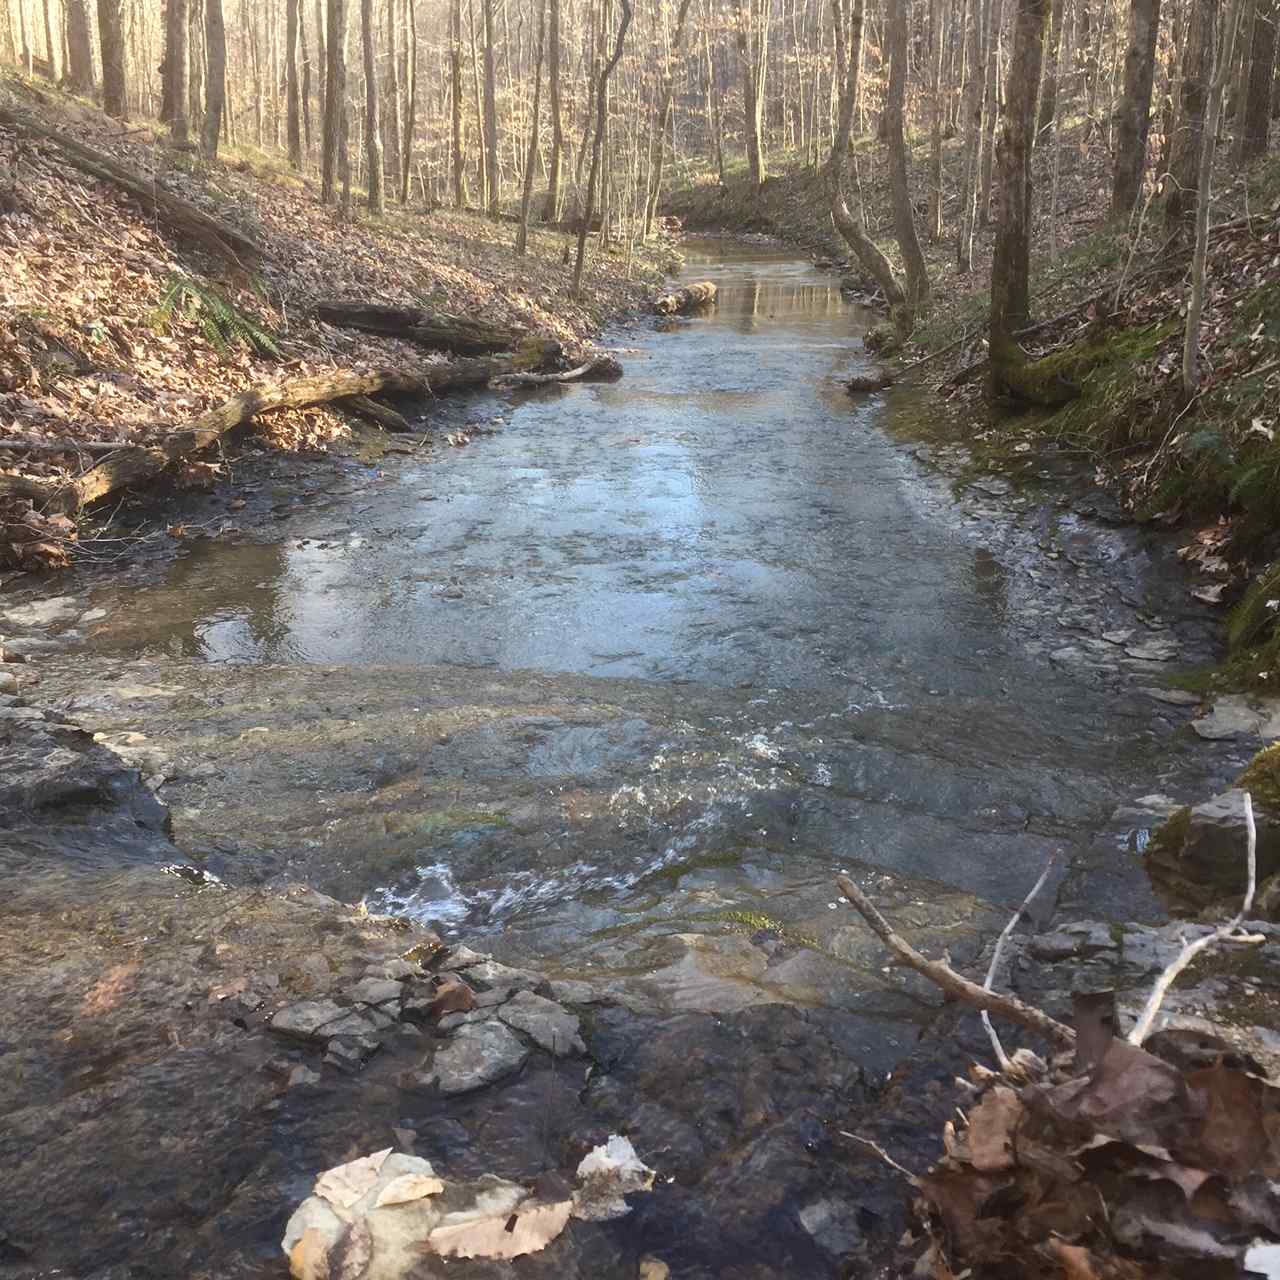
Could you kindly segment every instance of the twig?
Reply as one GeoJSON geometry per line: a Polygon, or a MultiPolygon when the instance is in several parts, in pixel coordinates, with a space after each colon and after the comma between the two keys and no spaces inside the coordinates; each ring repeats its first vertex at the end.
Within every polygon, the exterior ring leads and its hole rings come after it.
{"type": "Polygon", "coordinates": [[[1236,932],[1252,908],[1256,887],[1256,857],[1257,835],[1250,792],[1244,792],[1244,813],[1248,834],[1247,855],[1247,888],[1240,911],[1230,921],[1193,942],[1183,941],[1182,950],[1159,976],[1138,1021],[1128,1036],[1129,1043],[1140,1047],[1148,1035],[1161,1006],[1174,981],[1199,953],[1223,941],[1256,946],[1266,940],[1260,935],[1236,932]]]}
{"type": "Polygon", "coordinates": [[[920,1184],[918,1176],[889,1156],[882,1146],[869,1139],[847,1131],[841,1130],[840,1135],[848,1138],[869,1148],[889,1167],[902,1174],[914,1185],[920,1184]]]}
{"type": "Polygon", "coordinates": [[[868,897],[846,876],[838,876],[836,882],[840,891],[884,943],[904,964],[920,973],[949,995],[982,1010],[997,1014],[1062,1045],[1074,1046],[1075,1032],[1042,1011],[1014,997],[997,994],[956,973],[947,963],[927,959],[896,933],[868,897]]]}
{"type": "MultiPolygon", "coordinates": [[[[1059,856],[1056,850],[1049,858],[1040,876],[1004,928],[997,941],[984,983],[984,989],[991,992],[1005,945],[1030,905],[1043,887],[1059,856]]],[[[981,1019],[992,1045],[993,1051],[1002,1072],[1007,1075],[1016,1074],[1016,1068],[1007,1055],[997,1033],[992,1025],[988,1011],[984,1009],[981,1013],[981,1019]]]]}

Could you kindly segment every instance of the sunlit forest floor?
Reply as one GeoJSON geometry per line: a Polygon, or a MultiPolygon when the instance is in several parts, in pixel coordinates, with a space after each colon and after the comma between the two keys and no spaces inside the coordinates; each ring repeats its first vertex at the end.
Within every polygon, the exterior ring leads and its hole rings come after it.
{"type": "MultiPolygon", "coordinates": [[[[0,127],[0,441],[44,441],[42,451],[3,450],[0,471],[42,478],[74,474],[97,460],[89,455],[49,450],[50,439],[148,444],[249,385],[287,375],[387,365],[412,370],[442,358],[411,344],[330,327],[315,319],[315,303],[324,299],[409,305],[522,328],[575,345],[597,331],[606,320],[650,297],[658,278],[656,252],[590,251],[581,299],[571,294],[570,236],[534,227],[526,257],[514,254],[515,225],[452,209],[389,206],[385,217],[370,218],[356,194],[351,221],[319,203],[317,184],[290,171],[280,155],[228,147],[213,166],[167,146],[161,125],[143,120],[123,127],[87,102],[10,74],[0,81],[0,100],[114,157],[253,237],[264,249],[260,262],[240,271],[183,238],[117,187],[71,168],[53,147],[0,127]]],[[[23,499],[0,499],[0,540],[20,567],[56,566],[66,556],[61,517],[50,524],[23,499]]],[[[333,408],[274,411],[256,427],[282,448],[318,447],[348,430],[347,419],[333,408]]],[[[188,465],[185,479],[199,481],[210,463],[188,465]]]]}
{"type": "MultiPolygon", "coordinates": [[[[1056,213],[1050,213],[1054,179],[1050,149],[1036,151],[1036,233],[1033,240],[1032,331],[1022,341],[1032,358],[1057,354],[1069,367],[1073,397],[1053,410],[986,403],[984,363],[992,228],[980,230],[971,274],[957,270],[955,249],[956,197],[944,198],[945,237],[933,244],[923,234],[923,202],[916,206],[933,289],[933,302],[897,355],[901,376],[930,386],[936,394],[934,431],[969,444],[979,465],[1030,478],[1049,454],[1069,456],[1115,494],[1132,517],[1188,527],[1184,556],[1199,574],[1191,589],[1205,604],[1228,611],[1231,658],[1216,680],[1266,688],[1280,684],[1280,634],[1274,602],[1280,589],[1280,393],[1280,159],[1273,154],[1248,171],[1239,171],[1222,145],[1214,189],[1198,391],[1189,399],[1182,388],[1182,347],[1191,247],[1172,238],[1157,197],[1139,207],[1129,227],[1107,222],[1111,159],[1103,135],[1079,121],[1064,130],[1058,158],[1056,213]]],[[[669,207],[690,226],[719,226],[778,236],[845,270],[848,252],[832,230],[821,179],[799,156],[775,156],[773,174],[759,194],[751,192],[744,166],[732,165],[723,184],[704,166],[686,165],[669,207]]],[[[895,252],[884,149],[868,138],[857,146],[857,168],[870,232],[892,256],[895,252]]],[[[944,193],[959,190],[962,155],[955,139],[944,148],[944,193]]],[[[921,143],[912,158],[913,190],[926,191],[926,151],[921,143]]]]}

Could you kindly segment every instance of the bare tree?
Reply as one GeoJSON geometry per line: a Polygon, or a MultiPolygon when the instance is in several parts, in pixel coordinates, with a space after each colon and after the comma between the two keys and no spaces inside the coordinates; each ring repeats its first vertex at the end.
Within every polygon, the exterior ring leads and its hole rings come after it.
{"type": "MultiPolygon", "coordinates": [[[[890,48],[890,76],[885,111],[889,172],[895,231],[906,272],[907,301],[912,312],[926,304],[930,293],[928,274],[916,228],[909,186],[904,128],[905,96],[909,57],[908,15],[910,0],[890,0],[888,19],[888,36],[890,48]]],[[[909,331],[914,322],[914,315],[905,315],[902,326],[909,331]]]]}
{"type": "Polygon", "coordinates": [[[286,90],[286,131],[289,161],[294,168],[301,169],[303,164],[301,105],[302,101],[299,80],[300,0],[287,0],[286,7],[285,64],[286,90]]]}
{"type": "Polygon", "coordinates": [[[365,146],[367,170],[367,201],[370,211],[379,215],[385,213],[385,188],[384,157],[380,118],[380,88],[378,80],[375,40],[374,0],[362,0],[361,9],[362,43],[365,86],[365,146]]]}
{"type": "Polygon", "coordinates": [[[1116,142],[1111,213],[1113,217],[1127,220],[1134,207],[1140,191],[1145,164],[1155,66],[1155,53],[1160,17],[1160,0],[1131,0],[1129,23],[1129,43],[1125,59],[1123,96],[1116,112],[1116,142]]]}
{"type": "Polygon", "coordinates": [[[408,97],[403,144],[400,199],[401,204],[408,204],[409,198],[417,114],[419,67],[418,51],[419,47],[416,0],[407,0],[408,24],[406,54],[406,71],[408,82],[408,97]]]}
{"type": "Polygon", "coordinates": [[[667,138],[670,128],[674,88],[674,61],[679,56],[688,12],[692,0],[680,0],[667,66],[665,70],[659,107],[654,122],[656,153],[653,164],[653,171],[648,180],[642,236],[647,240],[650,236],[660,197],[667,138]]]}
{"type": "Polygon", "coordinates": [[[202,148],[208,159],[216,157],[220,140],[226,97],[226,42],[222,0],[204,0],[205,14],[206,93],[202,148]]]}
{"type": "Polygon", "coordinates": [[[1181,69],[1179,110],[1173,134],[1165,210],[1166,222],[1175,236],[1182,238],[1190,234],[1197,202],[1201,145],[1207,110],[1219,0],[1191,0],[1192,5],[1181,69]]]}
{"type": "Polygon", "coordinates": [[[484,148],[487,178],[487,209],[490,216],[496,218],[500,212],[501,191],[497,117],[494,16],[497,0],[482,0],[484,31],[483,64],[484,70],[484,97],[483,114],[484,148]]]}
{"type": "Polygon", "coordinates": [[[166,23],[166,45],[164,62],[165,80],[164,99],[167,107],[172,139],[177,145],[185,145],[189,138],[189,59],[188,36],[189,17],[187,0],[167,0],[166,23]]]}
{"type": "Polygon", "coordinates": [[[450,11],[450,32],[449,55],[451,111],[451,142],[452,174],[455,206],[460,209],[466,206],[466,181],[463,130],[463,94],[461,14],[461,0],[451,0],[450,11]]]}
{"type": "MultiPolygon", "coordinates": [[[[121,0],[97,0],[99,39],[103,70],[103,109],[107,114],[120,119],[127,119],[126,75],[125,70],[125,50],[121,19],[121,0]]],[[[20,16],[24,11],[24,6],[19,6],[20,16]]]]}
{"type": "MultiPolygon", "coordinates": [[[[1244,164],[1262,156],[1267,151],[1276,81],[1277,21],[1280,16],[1276,0],[1256,0],[1251,46],[1248,52],[1248,76],[1244,95],[1243,124],[1240,135],[1239,158],[1244,164]]],[[[1280,105],[1280,96],[1275,99],[1280,105]]]]}
{"type": "Polygon", "coordinates": [[[341,172],[346,162],[346,65],[345,50],[347,19],[346,0],[328,0],[328,25],[323,127],[321,201],[326,204],[334,201],[341,172]]]}
{"type": "Polygon", "coordinates": [[[745,128],[746,152],[751,182],[757,190],[762,186],[766,176],[763,135],[763,113],[768,44],[769,16],[765,7],[767,0],[735,0],[737,13],[736,37],[741,66],[745,128]]]}
{"type": "Polygon", "coordinates": [[[1027,325],[1029,317],[1029,280],[1032,196],[1031,160],[1036,120],[1036,101],[1040,80],[1049,0],[1018,0],[1015,22],[1014,44],[997,152],[999,167],[999,207],[992,267],[989,342],[992,393],[1023,393],[1020,377],[1027,359],[1013,334],[1027,325]]]}
{"type": "Polygon", "coordinates": [[[547,56],[548,66],[548,83],[552,134],[548,173],[548,187],[542,220],[550,222],[557,220],[559,210],[561,172],[564,141],[561,82],[560,0],[548,0],[547,56]]]}
{"type": "Polygon", "coordinates": [[[580,296],[586,244],[595,210],[597,183],[608,111],[608,82],[622,57],[625,37],[633,16],[630,0],[620,0],[622,12],[612,54],[601,68],[596,95],[597,115],[584,212],[578,236],[572,288],[574,296],[580,296]]]}
{"type": "Polygon", "coordinates": [[[539,27],[536,58],[535,84],[529,140],[524,176],[519,227],[516,245],[517,254],[522,255],[526,253],[530,211],[537,160],[540,119],[542,80],[547,18],[547,0],[542,0],[539,11],[539,27]]]}
{"type": "Polygon", "coordinates": [[[87,0],[65,0],[67,52],[67,87],[75,93],[91,93],[95,85],[95,77],[90,20],[87,0]]]}

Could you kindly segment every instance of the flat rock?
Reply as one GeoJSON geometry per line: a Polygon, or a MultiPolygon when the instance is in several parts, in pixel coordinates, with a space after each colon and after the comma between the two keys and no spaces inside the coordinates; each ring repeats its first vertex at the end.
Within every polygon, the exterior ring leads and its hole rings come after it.
{"type": "Polygon", "coordinates": [[[84,607],[81,601],[69,596],[64,596],[35,601],[29,604],[6,610],[5,617],[9,624],[21,627],[40,627],[75,621],[80,617],[84,607]]]}
{"type": "Polygon", "coordinates": [[[553,1001],[526,991],[520,991],[498,1010],[498,1017],[508,1025],[529,1035],[540,1047],[557,1056],[567,1056],[572,1053],[585,1053],[586,1047],[580,1035],[580,1019],[553,1001]]]}
{"type": "Polygon", "coordinates": [[[1140,690],[1154,700],[1168,705],[1187,707],[1196,705],[1203,700],[1200,696],[1188,690],[1168,689],[1153,687],[1148,687],[1140,690]]]}
{"type": "Polygon", "coordinates": [[[1274,699],[1252,699],[1244,695],[1225,695],[1217,700],[1208,714],[1192,723],[1193,730],[1201,737],[1208,740],[1227,740],[1243,737],[1258,737],[1267,742],[1280,736],[1280,702],[1274,699]]]}
{"type": "Polygon", "coordinates": [[[351,988],[347,994],[354,1003],[370,1005],[377,1005],[400,999],[404,992],[399,981],[388,978],[367,977],[351,988]]]}
{"type": "MultiPolygon", "coordinates": [[[[368,1015],[370,1011],[347,1010],[338,1019],[322,1026],[318,1033],[327,1038],[349,1036],[364,1036],[374,1034],[379,1028],[377,1019],[368,1015]]],[[[383,1025],[389,1025],[389,1018],[383,1025]]]]}
{"type": "MultiPolygon", "coordinates": [[[[504,987],[510,990],[532,989],[543,984],[545,980],[541,974],[504,965],[495,961],[487,959],[481,962],[463,967],[463,973],[466,981],[473,986],[478,982],[488,987],[504,987]]],[[[451,968],[459,966],[451,964],[451,968]]]]}
{"type": "Polygon", "coordinates": [[[299,1002],[279,1010],[270,1020],[270,1028],[279,1034],[308,1041],[324,1041],[329,1037],[321,1030],[342,1018],[347,1011],[330,999],[299,1002]]]}
{"type": "Polygon", "coordinates": [[[1137,644],[1125,644],[1124,649],[1125,654],[1132,658],[1144,661],[1159,662],[1171,661],[1178,654],[1178,645],[1173,641],[1158,639],[1151,639],[1137,644]]]}
{"type": "Polygon", "coordinates": [[[518,1071],[527,1060],[530,1050],[510,1029],[496,1020],[491,1019],[477,1024],[464,1026],[434,1054],[429,1069],[422,1078],[423,1082],[437,1087],[441,1093],[448,1095],[467,1093],[483,1087],[518,1071]]]}

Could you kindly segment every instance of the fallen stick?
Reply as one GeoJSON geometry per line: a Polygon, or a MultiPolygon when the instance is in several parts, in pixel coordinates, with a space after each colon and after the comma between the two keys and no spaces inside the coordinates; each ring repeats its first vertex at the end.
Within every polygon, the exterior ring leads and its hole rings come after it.
{"type": "Polygon", "coordinates": [[[593,357],[577,367],[564,372],[543,374],[527,373],[513,373],[501,376],[497,381],[504,387],[528,387],[558,383],[565,383],[592,378],[612,380],[622,376],[622,364],[611,355],[602,354],[593,357]]]}
{"type": "Polygon", "coordinates": [[[262,249],[252,238],[161,186],[157,178],[149,177],[128,168],[110,156],[83,143],[20,112],[0,105],[0,123],[32,137],[53,143],[72,166],[89,175],[120,187],[169,224],[238,266],[243,267],[243,260],[262,257],[262,249]]]}
{"type": "Polygon", "coordinates": [[[886,946],[901,962],[923,975],[948,995],[1025,1027],[1065,1047],[1075,1045],[1075,1031],[1041,1011],[1012,996],[1000,995],[963,977],[944,962],[929,960],[898,935],[868,897],[846,876],[838,876],[836,883],[841,893],[858,911],[866,922],[886,946]]]}
{"type": "Polygon", "coordinates": [[[1237,933],[1253,904],[1256,888],[1256,856],[1257,836],[1251,794],[1245,791],[1243,800],[1248,837],[1246,857],[1247,863],[1247,887],[1240,911],[1232,919],[1215,930],[1190,943],[1184,940],[1182,950],[1160,975],[1137,1022],[1128,1036],[1129,1043],[1140,1047],[1148,1036],[1161,1006],[1174,981],[1198,954],[1219,943],[1226,942],[1256,946],[1266,941],[1262,935],[1237,933]]]}
{"type": "MultiPolygon", "coordinates": [[[[504,328],[482,321],[408,307],[329,301],[316,304],[316,315],[323,322],[340,327],[406,340],[428,348],[463,355],[480,355],[511,351],[529,340],[523,330],[504,328]]],[[[550,346],[554,340],[542,339],[550,346]]]]}

